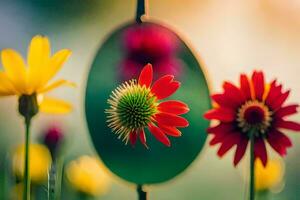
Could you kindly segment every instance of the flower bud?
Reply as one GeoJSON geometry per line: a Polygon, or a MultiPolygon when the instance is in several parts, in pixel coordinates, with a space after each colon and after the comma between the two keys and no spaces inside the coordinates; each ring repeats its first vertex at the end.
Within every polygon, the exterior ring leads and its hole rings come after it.
{"type": "Polygon", "coordinates": [[[46,131],[43,139],[43,143],[47,146],[51,153],[53,159],[55,159],[63,141],[64,137],[64,136],[60,128],[56,126],[52,126],[54,127],[51,127],[46,131]]]}

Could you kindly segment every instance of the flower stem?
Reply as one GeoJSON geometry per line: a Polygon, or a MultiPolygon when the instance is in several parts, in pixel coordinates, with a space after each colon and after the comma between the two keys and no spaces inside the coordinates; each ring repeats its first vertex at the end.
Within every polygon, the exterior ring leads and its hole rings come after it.
{"type": "Polygon", "coordinates": [[[146,11],[146,7],[145,2],[147,0],[137,0],[137,4],[136,17],[136,22],[138,23],[142,23],[141,17],[144,15],[145,15],[146,11]]]}
{"type": "Polygon", "coordinates": [[[30,140],[30,127],[31,117],[25,117],[26,136],[25,139],[25,152],[24,169],[24,177],[23,181],[24,185],[23,192],[23,200],[30,200],[30,172],[29,165],[30,163],[29,158],[30,148],[29,150],[30,140]]]}
{"type": "Polygon", "coordinates": [[[266,200],[270,199],[270,194],[269,190],[264,190],[266,191],[259,192],[257,198],[259,200],[266,200]]]}
{"type": "Polygon", "coordinates": [[[139,200],[147,200],[147,192],[143,190],[143,189],[142,185],[138,185],[137,188],[137,189],[139,200]]]}
{"type": "Polygon", "coordinates": [[[61,158],[60,157],[58,158],[53,158],[53,159],[48,176],[48,200],[60,200],[61,191],[62,173],[62,168],[63,168],[61,164],[62,164],[61,158]]]}
{"type": "Polygon", "coordinates": [[[63,158],[62,156],[58,156],[60,157],[56,160],[57,172],[56,179],[57,177],[56,191],[56,195],[55,200],[60,200],[61,198],[62,181],[63,167],[63,158]]]}
{"type": "Polygon", "coordinates": [[[55,192],[56,182],[56,174],[57,168],[56,170],[56,165],[55,161],[53,161],[50,167],[50,170],[48,176],[48,200],[55,200],[55,194],[56,190],[55,192]]]}
{"type": "Polygon", "coordinates": [[[250,198],[248,199],[252,200],[256,199],[255,198],[255,167],[254,168],[255,160],[254,151],[255,135],[253,130],[250,134],[250,198]]]}

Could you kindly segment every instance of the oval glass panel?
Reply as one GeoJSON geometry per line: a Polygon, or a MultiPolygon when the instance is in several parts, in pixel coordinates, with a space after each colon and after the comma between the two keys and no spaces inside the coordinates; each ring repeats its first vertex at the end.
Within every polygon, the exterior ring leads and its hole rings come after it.
{"type": "MultiPolygon", "coordinates": [[[[111,34],[99,50],[92,65],[88,78],[85,103],[86,113],[86,117],[90,134],[95,148],[105,165],[115,174],[125,180],[138,184],[153,184],[168,181],[182,172],[194,161],[202,149],[206,139],[206,132],[209,122],[204,120],[202,116],[205,111],[209,109],[211,105],[208,86],[201,64],[183,40],[169,29],[161,25],[150,22],[146,22],[141,24],[128,24],[120,28],[111,34]],[[173,42],[177,42],[176,59],[171,61],[170,68],[166,70],[155,66],[166,65],[162,64],[147,58],[141,61],[141,56],[139,55],[132,60],[139,60],[137,63],[148,62],[153,61],[154,76],[157,77],[169,71],[175,73],[175,78],[181,82],[181,88],[169,98],[183,101],[189,105],[190,111],[183,116],[189,121],[190,125],[186,128],[181,128],[182,136],[177,138],[173,137],[169,137],[171,141],[171,147],[167,147],[159,142],[146,129],[147,142],[149,149],[146,148],[138,141],[134,148],[130,144],[126,145],[113,134],[107,125],[106,116],[104,110],[108,108],[107,100],[114,89],[125,79],[136,76],[136,70],[131,70],[129,65],[125,64],[130,56],[124,49],[126,46],[126,33],[132,28],[137,27],[142,30],[148,26],[152,26],[170,33],[169,37],[175,37],[176,41],[172,41],[166,46],[160,42],[154,39],[152,44],[158,43],[159,48],[176,48],[172,46],[173,42]]],[[[141,67],[136,64],[139,73],[141,67]]],[[[135,34],[132,39],[138,39],[135,34]]]]}

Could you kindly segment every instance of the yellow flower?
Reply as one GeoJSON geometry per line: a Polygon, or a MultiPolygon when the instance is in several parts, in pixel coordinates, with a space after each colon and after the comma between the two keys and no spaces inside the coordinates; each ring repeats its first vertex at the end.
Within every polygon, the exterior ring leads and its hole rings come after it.
{"type": "Polygon", "coordinates": [[[83,156],[78,159],[69,163],[66,169],[66,174],[69,181],[73,188],[80,192],[84,193],[84,194],[92,196],[96,196],[101,195],[106,193],[110,185],[110,179],[103,166],[99,160],[95,158],[87,156],[83,156]]]}
{"type": "MultiPolygon", "coordinates": [[[[48,174],[48,170],[51,164],[51,156],[49,151],[44,145],[38,144],[30,144],[29,148],[30,148],[29,160],[30,162],[29,168],[30,170],[31,181],[35,183],[41,183],[47,180],[48,174]]],[[[24,145],[19,145],[15,150],[13,154],[12,162],[12,166],[13,172],[16,176],[22,179],[23,178],[24,168],[24,145]]]]}
{"type": "Polygon", "coordinates": [[[282,161],[278,159],[271,159],[269,160],[265,168],[262,163],[258,158],[255,162],[255,187],[256,191],[261,191],[271,189],[277,186],[282,182],[284,174],[284,165],[282,161]]]}
{"type": "Polygon", "coordinates": [[[52,57],[50,54],[50,43],[47,37],[37,35],[32,40],[29,46],[27,59],[27,63],[25,63],[21,55],[16,51],[12,49],[5,49],[1,51],[1,58],[4,71],[0,71],[0,97],[3,96],[17,95],[17,97],[34,95],[38,102],[39,111],[50,113],[56,113],[56,114],[69,112],[71,109],[71,105],[64,101],[57,99],[46,97],[45,94],[58,87],[65,85],[73,86],[74,84],[68,81],[62,79],[49,83],[57,72],[62,68],[62,66],[71,54],[71,51],[67,49],[63,49],[57,52],[52,57]]]}

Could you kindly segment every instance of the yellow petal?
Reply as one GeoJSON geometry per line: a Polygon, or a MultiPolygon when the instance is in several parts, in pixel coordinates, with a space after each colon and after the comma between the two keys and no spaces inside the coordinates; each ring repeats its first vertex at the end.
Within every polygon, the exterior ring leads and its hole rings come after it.
{"type": "Polygon", "coordinates": [[[0,73],[0,96],[7,96],[11,95],[18,94],[18,93],[14,88],[12,84],[8,78],[6,74],[7,73],[1,72],[0,73]]]}
{"type": "Polygon", "coordinates": [[[11,49],[4,49],[6,50],[2,50],[1,55],[2,63],[8,78],[10,79],[14,86],[16,90],[17,90],[21,93],[25,93],[26,91],[26,69],[25,64],[23,59],[19,53],[11,49]]]}
{"type": "Polygon", "coordinates": [[[70,50],[66,49],[63,49],[54,54],[52,58],[50,58],[50,60],[47,66],[47,72],[45,72],[43,79],[42,86],[46,85],[48,81],[50,81],[55,75],[62,67],[63,65],[67,60],[71,54],[72,53],[70,50]]]}
{"type": "Polygon", "coordinates": [[[64,114],[68,113],[72,111],[72,105],[69,103],[62,100],[57,99],[53,98],[45,97],[42,101],[39,108],[41,112],[55,114],[64,114]]]}
{"type": "Polygon", "coordinates": [[[66,85],[64,86],[76,87],[75,83],[65,80],[59,80],[57,81],[56,81],[46,87],[39,90],[38,89],[38,93],[45,93],[50,91],[58,87],[60,87],[66,85]]]}
{"type": "Polygon", "coordinates": [[[46,71],[46,68],[50,58],[50,45],[49,41],[47,37],[40,36],[38,35],[33,38],[30,44],[28,51],[28,58],[29,72],[28,77],[29,75],[29,80],[28,80],[31,92],[35,92],[35,91],[40,85],[42,81],[43,77],[43,73],[47,72],[46,71]]]}
{"type": "MultiPolygon", "coordinates": [[[[42,183],[47,180],[48,172],[49,168],[51,164],[51,155],[47,147],[43,145],[39,144],[30,144],[29,149],[30,149],[29,158],[30,161],[29,164],[31,181],[35,183],[42,183]]],[[[12,158],[12,170],[15,175],[20,178],[23,178],[24,166],[24,145],[22,144],[17,147],[13,153],[12,158]]]]}
{"type": "Polygon", "coordinates": [[[70,162],[66,168],[66,174],[70,184],[78,191],[92,196],[96,196],[107,193],[111,183],[111,179],[106,171],[104,167],[97,158],[92,157],[88,156],[83,156],[78,159],[70,162]]]}
{"type": "Polygon", "coordinates": [[[261,191],[274,188],[282,182],[284,173],[284,164],[282,160],[276,159],[270,159],[265,167],[260,160],[256,160],[255,163],[255,188],[257,191],[261,191]]]}

